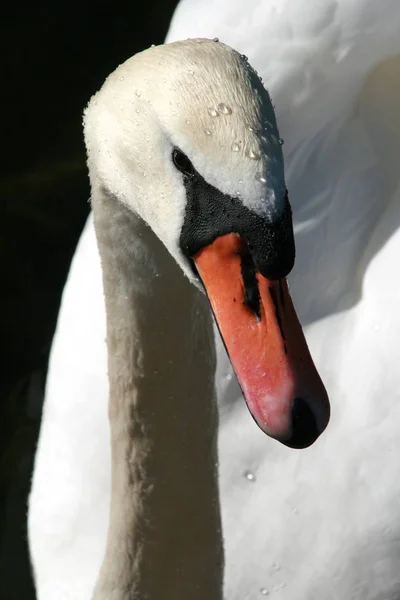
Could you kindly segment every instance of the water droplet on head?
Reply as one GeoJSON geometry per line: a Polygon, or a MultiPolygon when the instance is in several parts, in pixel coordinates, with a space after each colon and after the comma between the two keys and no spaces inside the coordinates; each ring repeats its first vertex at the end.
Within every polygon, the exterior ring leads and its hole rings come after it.
{"type": "Polygon", "coordinates": [[[124,77],[122,76],[120,76],[119,79],[120,81],[124,81],[124,77]]]}
{"type": "Polygon", "coordinates": [[[265,177],[261,174],[258,174],[255,176],[256,180],[257,180],[262,183],[266,183],[267,181],[265,177]]]}
{"type": "Polygon", "coordinates": [[[254,150],[252,149],[250,149],[246,151],[246,154],[249,158],[253,160],[257,160],[260,158],[260,154],[254,150]]]}
{"type": "Polygon", "coordinates": [[[191,69],[189,69],[189,74],[194,75],[194,71],[191,69]]]}
{"type": "Polygon", "coordinates": [[[235,142],[233,142],[231,146],[231,150],[234,152],[238,152],[240,150],[240,146],[239,143],[235,142]]]}
{"type": "Polygon", "coordinates": [[[208,113],[211,117],[215,117],[219,116],[219,114],[217,110],[213,108],[209,107],[207,113],[208,111],[208,113]]]}
{"type": "Polygon", "coordinates": [[[230,107],[223,103],[219,103],[217,108],[220,113],[225,115],[229,115],[232,113],[232,109],[230,107]]]}
{"type": "Polygon", "coordinates": [[[151,46],[151,48],[155,47],[155,44],[151,44],[150,48],[151,46]]]}
{"type": "Polygon", "coordinates": [[[141,91],[139,90],[135,90],[135,95],[138,97],[142,96],[141,95],[141,91]]]}
{"type": "Polygon", "coordinates": [[[269,591],[265,588],[261,588],[260,591],[261,595],[267,596],[268,594],[269,596],[269,591]]]}
{"type": "Polygon", "coordinates": [[[207,136],[211,136],[212,134],[210,130],[209,129],[205,129],[204,131],[207,136]]]}
{"type": "Polygon", "coordinates": [[[219,38],[218,37],[214,37],[213,40],[215,42],[219,42],[219,38]]]}
{"type": "Polygon", "coordinates": [[[248,57],[244,54],[243,55],[242,53],[241,58],[247,62],[248,61],[248,57]]]}
{"type": "Polygon", "coordinates": [[[278,140],[280,145],[283,145],[284,144],[284,140],[282,138],[278,138],[280,139],[278,140]]]}
{"type": "Polygon", "coordinates": [[[244,472],[244,476],[248,481],[252,482],[255,482],[256,480],[255,474],[249,470],[247,470],[244,472]]]}
{"type": "Polygon", "coordinates": [[[393,529],[389,526],[387,527],[385,527],[384,532],[385,535],[387,535],[391,534],[392,530],[393,529]]]}

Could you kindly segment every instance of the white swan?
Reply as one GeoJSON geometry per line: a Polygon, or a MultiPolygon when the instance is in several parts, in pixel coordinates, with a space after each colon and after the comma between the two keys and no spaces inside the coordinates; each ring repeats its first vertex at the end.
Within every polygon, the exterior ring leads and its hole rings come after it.
{"type": "MultiPolygon", "coordinates": [[[[314,447],[300,453],[287,450],[258,433],[243,407],[222,352],[219,360],[218,381],[222,411],[220,429],[221,492],[226,558],[226,599],[231,600],[275,594],[283,600],[305,598],[381,600],[396,598],[400,590],[398,533],[400,484],[397,476],[399,391],[396,375],[399,287],[395,273],[400,247],[398,157],[400,153],[399,92],[400,6],[396,0],[373,4],[372,0],[309,1],[306,8],[300,0],[238,3],[186,0],[178,6],[168,40],[197,35],[217,36],[247,54],[264,79],[276,104],[286,163],[287,180],[294,212],[298,258],[290,285],[316,361],[333,401],[333,416],[328,431],[314,447]]],[[[86,599],[96,579],[104,551],[109,506],[109,470],[108,431],[105,416],[107,397],[105,325],[100,269],[92,224],[89,220],[77,251],[66,288],[52,354],[45,410],[30,510],[30,537],[37,565],[42,574],[40,599],[75,592],[74,599],[86,599]]]]}
{"type": "MultiPolygon", "coordinates": [[[[216,461],[216,406],[214,400],[215,360],[211,316],[198,289],[202,280],[254,420],[268,434],[295,448],[308,447],[326,427],[330,412],[326,391],[314,367],[284,279],[294,264],[292,218],[284,180],[281,144],[270,99],[246,58],[215,40],[195,39],[150,49],[119,66],[90,103],[85,116],[85,135],[91,181],[93,215],[102,268],[108,337],[109,418],[111,431],[111,496],[107,547],[93,599],[222,598],[223,564],[216,461]],[[177,264],[194,286],[189,286],[177,264]]],[[[47,403],[31,496],[31,544],[39,597],[76,597],[91,590],[76,589],[68,577],[50,584],[40,544],[45,534],[37,530],[38,489],[43,490],[48,474],[48,431],[52,427],[51,409],[47,403]]],[[[61,576],[51,571],[51,582],[61,576]]],[[[62,445],[56,441],[55,457],[62,445]]]]}

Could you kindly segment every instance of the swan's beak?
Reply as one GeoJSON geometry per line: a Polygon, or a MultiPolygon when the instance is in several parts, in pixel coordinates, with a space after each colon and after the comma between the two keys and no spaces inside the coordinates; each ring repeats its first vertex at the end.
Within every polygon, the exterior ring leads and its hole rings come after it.
{"type": "Polygon", "coordinates": [[[286,280],[275,281],[269,280],[256,271],[246,246],[237,234],[230,234],[218,238],[210,245],[202,249],[194,258],[197,270],[205,287],[221,334],[251,414],[261,429],[270,436],[291,447],[304,448],[312,444],[327,426],[330,414],[329,402],[325,388],[314,365],[291,299],[286,280]]]}

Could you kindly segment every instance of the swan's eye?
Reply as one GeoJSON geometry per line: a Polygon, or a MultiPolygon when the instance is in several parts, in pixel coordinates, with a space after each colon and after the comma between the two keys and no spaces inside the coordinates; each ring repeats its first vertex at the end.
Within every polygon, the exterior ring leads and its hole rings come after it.
{"type": "Polygon", "coordinates": [[[195,173],[194,167],[186,155],[179,150],[175,148],[172,153],[172,157],[175,167],[184,174],[188,176],[193,177],[195,173]]]}

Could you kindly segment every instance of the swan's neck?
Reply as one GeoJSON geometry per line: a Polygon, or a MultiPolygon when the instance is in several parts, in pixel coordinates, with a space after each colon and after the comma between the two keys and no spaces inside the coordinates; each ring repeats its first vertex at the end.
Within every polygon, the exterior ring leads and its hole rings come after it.
{"type": "Polygon", "coordinates": [[[215,358],[211,317],[205,298],[188,281],[151,229],[112,196],[101,189],[92,189],[96,233],[102,262],[107,318],[108,363],[110,388],[109,409],[112,451],[112,487],[109,529],[106,553],[94,594],[94,600],[177,600],[221,600],[223,558],[218,494],[216,440],[217,415],[214,399],[214,380],[215,358]]]}

